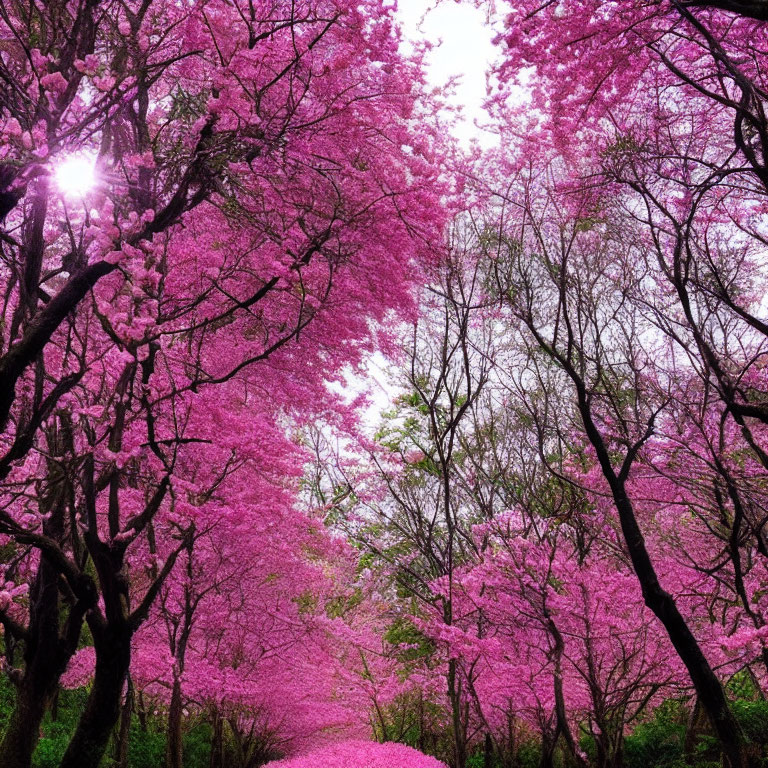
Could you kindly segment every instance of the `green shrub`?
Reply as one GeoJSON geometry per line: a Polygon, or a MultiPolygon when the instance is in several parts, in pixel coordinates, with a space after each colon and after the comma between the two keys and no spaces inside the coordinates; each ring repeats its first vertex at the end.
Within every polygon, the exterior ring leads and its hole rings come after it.
{"type": "Polygon", "coordinates": [[[466,764],[466,768],[484,768],[484,754],[481,752],[477,752],[468,757],[466,764]]]}
{"type": "Polygon", "coordinates": [[[32,761],[33,768],[57,768],[62,758],[68,742],[68,737],[56,739],[45,737],[39,740],[32,761]]]}
{"type": "Polygon", "coordinates": [[[747,740],[753,744],[763,746],[768,745],[768,701],[762,700],[749,701],[743,700],[737,700],[732,703],[734,715],[739,723],[747,740]]]}
{"type": "Polygon", "coordinates": [[[210,759],[210,752],[212,736],[212,729],[209,723],[199,723],[191,728],[184,734],[183,741],[183,759],[185,768],[208,768],[210,759]]]}
{"type": "Polygon", "coordinates": [[[42,730],[43,734],[37,745],[32,762],[33,768],[57,768],[66,749],[71,735],[71,729],[67,725],[57,722],[49,722],[44,725],[42,730]]]}
{"type": "Polygon", "coordinates": [[[632,733],[626,736],[624,746],[624,756],[626,768],[671,768],[683,762],[684,754],[685,725],[661,713],[652,720],[636,726],[632,733]]]}
{"type": "Polygon", "coordinates": [[[128,761],[130,768],[156,768],[163,765],[165,760],[166,740],[165,733],[152,730],[142,730],[137,723],[132,723],[129,737],[128,756],[128,761]]]}
{"type": "Polygon", "coordinates": [[[32,762],[33,768],[57,768],[68,744],[87,699],[87,689],[60,690],[55,708],[56,719],[54,720],[50,711],[46,714],[41,727],[42,735],[37,745],[32,762]]]}
{"type": "Polygon", "coordinates": [[[517,758],[517,762],[520,768],[538,768],[541,761],[541,746],[539,742],[534,740],[526,740],[519,748],[517,758]]]}

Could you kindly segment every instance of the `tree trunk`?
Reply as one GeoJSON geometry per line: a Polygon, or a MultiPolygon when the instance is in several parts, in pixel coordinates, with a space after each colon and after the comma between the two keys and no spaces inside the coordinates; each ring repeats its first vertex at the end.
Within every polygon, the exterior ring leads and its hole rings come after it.
{"type": "Polygon", "coordinates": [[[166,768],[183,768],[182,714],[182,706],[181,683],[176,674],[174,676],[168,721],[168,731],[166,753],[166,768]]]}
{"type": "Polygon", "coordinates": [[[596,764],[597,768],[609,768],[609,750],[606,741],[607,741],[604,733],[599,733],[594,736],[596,751],[596,764]]]}
{"type": "Polygon", "coordinates": [[[486,733],[484,741],[483,768],[493,768],[494,764],[493,743],[492,737],[490,733],[486,733]]]}
{"type": "Polygon", "coordinates": [[[145,733],[147,732],[147,707],[144,700],[143,692],[139,689],[136,699],[136,713],[141,731],[145,733]]]}
{"type": "Polygon", "coordinates": [[[223,753],[223,723],[221,718],[217,709],[214,709],[212,715],[213,722],[212,723],[213,727],[210,758],[210,768],[224,768],[223,753]]]}
{"type": "MultiPolygon", "coordinates": [[[[507,745],[505,763],[504,768],[513,768],[517,763],[517,754],[518,750],[517,729],[515,717],[511,710],[507,713],[507,745]]],[[[509,706],[511,707],[511,702],[509,706]]]]}
{"type": "Polygon", "coordinates": [[[548,610],[545,608],[549,634],[553,637],[554,644],[553,653],[554,665],[553,686],[555,703],[556,733],[554,741],[556,745],[558,736],[562,736],[573,759],[577,765],[586,768],[587,763],[581,755],[577,744],[571,730],[566,711],[562,672],[562,660],[565,649],[564,639],[548,610]]]}
{"type": "Polygon", "coordinates": [[[616,495],[616,503],[620,510],[620,520],[631,559],[640,584],[645,603],[663,624],[674,647],[689,673],[701,703],[720,741],[726,762],[732,768],[742,768],[745,764],[741,732],[728,704],[723,688],[682,615],[679,611],[673,597],[661,587],[651,561],[629,500],[622,488],[622,493],[616,495]]]}
{"type": "Polygon", "coordinates": [[[684,759],[687,764],[692,765],[696,762],[695,746],[701,731],[701,719],[702,711],[699,699],[696,697],[687,723],[684,741],[684,759]]]}
{"type": "Polygon", "coordinates": [[[709,719],[720,742],[726,763],[731,768],[743,768],[745,764],[742,734],[728,704],[723,688],[703,653],[699,644],[679,610],[673,597],[661,586],[636,517],[633,505],[627,493],[625,470],[618,474],[614,470],[608,449],[592,417],[590,403],[583,382],[577,381],[579,408],[587,435],[594,449],[603,474],[609,485],[617,512],[626,546],[646,605],[662,623],[677,653],[687,669],[701,704],[709,719]]]}
{"type": "Polygon", "coordinates": [[[624,738],[623,733],[617,733],[617,741],[615,745],[612,760],[612,764],[613,768],[623,768],[624,762],[624,750],[623,746],[624,742],[624,738]]]}
{"type": "Polygon", "coordinates": [[[554,768],[554,754],[556,742],[556,738],[547,737],[542,733],[540,768],[554,768]]]}
{"type": "MultiPolygon", "coordinates": [[[[47,709],[57,693],[59,680],[76,649],[85,612],[97,599],[92,585],[77,598],[62,626],[62,604],[59,591],[60,573],[43,553],[30,592],[30,612],[28,626],[23,639],[24,670],[17,688],[16,702],[0,745],[0,765],[4,768],[29,768],[39,736],[41,723],[47,709]]],[[[64,517],[66,506],[65,495],[59,482],[52,495],[40,499],[41,511],[51,514],[43,525],[43,534],[59,541],[63,535],[64,517]]],[[[59,477],[59,468],[55,465],[50,471],[54,479],[59,477]]]]}
{"type": "Polygon", "coordinates": [[[110,736],[120,716],[120,700],[130,663],[130,644],[132,632],[125,626],[121,628],[107,627],[98,641],[94,638],[96,646],[96,667],[93,683],[84,711],[60,764],[60,768],[98,768],[108,744],[110,736]]]}
{"type": "Polygon", "coordinates": [[[34,750],[39,738],[41,723],[47,709],[57,691],[59,680],[71,655],[70,644],[60,638],[59,631],[60,606],[58,588],[58,573],[43,556],[31,592],[31,612],[27,636],[24,641],[24,672],[17,689],[16,702],[0,745],[0,764],[5,768],[29,768],[34,750]]]}
{"type": "Polygon", "coordinates": [[[39,694],[35,682],[26,679],[18,690],[16,703],[0,746],[0,764],[5,768],[30,768],[32,756],[39,737],[40,727],[46,708],[46,698],[44,694],[39,694]]]}
{"type": "Polygon", "coordinates": [[[452,708],[452,729],[454,752],[453,768],[465,768],[467,756],[461,712],[461,705],[460,684],[457,678],[457,665],[455,659],[449,660],[448,681],[448,692],[452,708]]]}
{"type": "Polygon", "coordinates": [[[130,739],[130,730],[133,708],[133,687],[131,679],[129,675],[127,680],[125,698],[122,708],[120,719],[120,726],[116,745],[115,756],[117,768],[128,768],[128,751],[130,739]]]}

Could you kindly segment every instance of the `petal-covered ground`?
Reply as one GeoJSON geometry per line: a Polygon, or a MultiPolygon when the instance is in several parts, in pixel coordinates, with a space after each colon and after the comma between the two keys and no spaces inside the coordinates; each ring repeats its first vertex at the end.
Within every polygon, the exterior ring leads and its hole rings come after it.
{"type": "Polygon", "coordinates": [[[380,743],[356,740],[350,740],[324,747],[294,758],[269,763],[265,768],[446,768],[445,764],[410,747],[395,743],[380,743]]]}

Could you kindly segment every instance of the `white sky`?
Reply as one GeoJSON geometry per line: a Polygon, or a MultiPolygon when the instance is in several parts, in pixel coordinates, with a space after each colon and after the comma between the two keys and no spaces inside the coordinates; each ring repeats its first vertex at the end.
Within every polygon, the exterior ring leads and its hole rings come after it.
{"type": "Polygon", "coordinates": [[[485,24],[486,14],[481,10],[449,0],[399,0],[397,14],[402,24],[405,38],[413,41],[426,39],[440,46],[431,51],[428,60],[428,75],[430,83],[435,87],[443,87],[452,77],[461,76],[450,102],[463,107],[463,118],[455,134],[466,145],[475,137],[484,144],[492,140],[489,134],[484,134],[474,126],[475,121],[483,118],[482,103],[486,94],[486,73],[495,54],[491,41],[494,32],[485,24]]]}

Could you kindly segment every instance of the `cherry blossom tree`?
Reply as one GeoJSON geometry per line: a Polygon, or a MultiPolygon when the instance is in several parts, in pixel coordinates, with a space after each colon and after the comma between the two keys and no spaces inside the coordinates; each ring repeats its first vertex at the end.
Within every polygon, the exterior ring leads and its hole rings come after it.
{"type": "Polygon", "coordinates": [[[455,638],[454,653],[481,653],[484,663],[474,688],[495,733],[505,732],[505,702],[514,702],[518,715],[542,735],[542,765],[551,765],[560,740],[573,761],[587,764],[576,737],[582,727],[595,739],[597,765],[621,764],[622,740],[630,724],[664,693],[673,694],[685,679],[670,642],[649,628],[637,582],[620,553],[616,535],[599,512],[593,515],[602,535],[585,556],[569,523],[561,518],[540,519],[533,529],[522,514],[511,512],[476,528],[476,535],[488,540],[482,562],[462,574],[462,635],[455,638]],[[472,632],[472,626],[479,612],[487,625],[485,633],[472,632]],[[616,594],[624,595],[621,607],[616,606],[616,594]]]}
{"type": "Polygon", "coordinates": [[[555,431],[566,437],[573,429],[581,432],[602,476],[603,489],[613,500],[627,552],[643,592],[643,600],[659,619],[684,663],[730,761],[741,765],[740,734],[720,682],[672,593],[662,587],[652,553],[646,543],[628,483],[642,451],[655,432],[655,423],[668,398],[664,388],[656,385],[653,361],[657,353],[642,316],[636,314],[627,298],[628,287],[642,278],[642,263],[632,259],[632,248],[611,229],[594,220],[593,197],[558,191],[557,165],[542,166],[522,175],[503,201],[509,218],[500,228],[504,235],[495,248],[497,293],[511,309],[512,321],[526,332],[521,341],[529,350],[528,378],[546,385],[539,371],[572,394],[573,411],[554,415],[555,431]],[[536,362],[543,353],[547,366],[536,362]]]}

